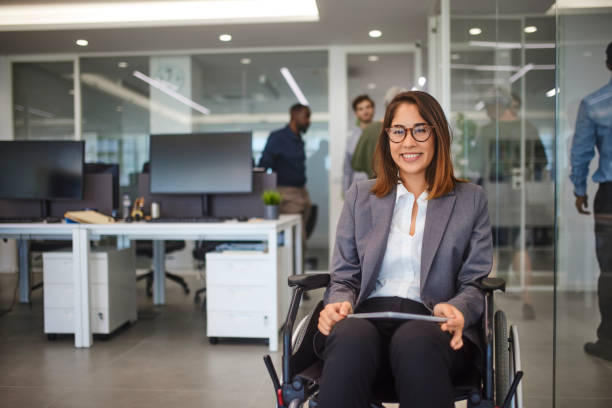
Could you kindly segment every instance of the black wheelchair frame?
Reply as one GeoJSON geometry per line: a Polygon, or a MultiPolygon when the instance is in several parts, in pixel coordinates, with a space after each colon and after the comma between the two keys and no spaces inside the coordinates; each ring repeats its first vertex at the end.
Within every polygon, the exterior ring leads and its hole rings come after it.
{"type": "MultiPolygon", "coordinates": [[[[519,386],[523,375],[521,368],[517,329],[513,325],[508,333],[504,311],[494,311],[493,293],[498,290],[505,291],[505,281],[500,278],[483,278],[477,284],[480,289],[484,291],[484,315],[482,321],[484,350],[483,355],[484,375],[474,374],[473,378],[467,378],[460,384],[455,384],[455,401],[467,400],[467,408],[522,408],[522,393],[519,386]]],[[[298,408],[308,402],[310,408],[317,407],[316,395],[319,386],[318,382],[321,372],[323,363],[315,350],[318,316],[323,307],[323,301],[319,302],[313,311],[300,322],[295,334],[293,330],[300,303],[304,293],[311,290],[327,287],[330,280],[330,274],[308,273],[289,277],[288,282],[294,290],[283,331],[282,384],[279,378],[269,355],[264,355],[264,362],[271,377],[277,400],[277,408],[298,408]]],[[[397,402],[395,395],[387,393],[379,396],[372,403],[372,407],[382,407],[382,402],[397,402]]]]}

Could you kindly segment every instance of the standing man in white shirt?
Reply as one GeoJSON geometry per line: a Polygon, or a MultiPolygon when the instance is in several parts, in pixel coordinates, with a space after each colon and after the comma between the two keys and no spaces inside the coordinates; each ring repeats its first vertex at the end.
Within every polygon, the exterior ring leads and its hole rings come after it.
{"type": "Polygon", "coordinates": [[[373,120],[375,112],[375,103],[367,94],[363,94],[356,97],[352,103],[352,107],[357,120],[357,126],[350,131],[347,139],[345,157],[343,171],[343,192],[347,191],[351,184],[355,181],[368,180],[368,175],[363,172],[356,172],[351,165],[353,154],[362,132],[373,120]]]}

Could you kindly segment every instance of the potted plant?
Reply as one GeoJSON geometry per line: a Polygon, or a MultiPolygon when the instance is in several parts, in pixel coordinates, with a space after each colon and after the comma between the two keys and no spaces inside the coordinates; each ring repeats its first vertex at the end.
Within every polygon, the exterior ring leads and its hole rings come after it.
{"type": "Polygon", "coordinates": [[[265,214],[264,218],[266,219],[273,220],[278,219],[278,207],[281,201],[281,196],[279,192],[275,190],[265,190],[262,195],[262,199],[265,206],[265,214]]]}

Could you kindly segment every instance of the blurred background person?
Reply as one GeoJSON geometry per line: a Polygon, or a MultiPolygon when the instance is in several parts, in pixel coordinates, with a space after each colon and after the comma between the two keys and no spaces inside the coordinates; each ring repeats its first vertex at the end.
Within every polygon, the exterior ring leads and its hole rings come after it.
{"type": "MultiPolygon", "coordinates": [[[[598,281],[598,299],[601,321],[597,331],[597,341],[585,343],[584,350],[588,354],[612,361],[612,80],[606,85],[582,99],[578,112],[571,152],[571,171],[570,178],[574,186],[575,204],[577,211],[588,216],[587,180],[590,163],[594,156],[596,146],[599,154],[599,165],[592,178],[599,186],[593,202],[595,229],[596,254],[600,269],[600,275],[598,281]]],[[[612,71],[612,41],[606,48],[606,64],[608,69],[612,71]]]]}
{"type": "Polygon", "coordinates": [[[352,183],[356,181],[367,180],[368,177],[367,173],[354,171],[351,165],[352,157],[360,137],[364,129],[368,127],[372,123],[375,113],[375,103],[368,95],[363,94],[356,97],[352,102],[352,106],[356,119],[356,124],[354,128],[350,130],[347,140],[343,171],[343,192],[346,192],[352,183]]]}
{"type": "MultiPolygon", "coordinates": [[[[373,165],[374,153],[379,136],[383,130],[382,119],[377,121],[372,121],[363,131],[359,139],[355,148],[351,164],[353,171],[366,173],[369,178],[376,178],[373,165]]],[[[385,108],[396,95],[407,90],[397,86],[392,86],[387,91],[385,95],[385,108]]]]}
{"type": "Polygon", "coordinates": [[[525,225],[525,237],[521,236],[520,220],[521,190],[525,188],[525,181],[541,180],[543,172],[548,162],[544,146],[540,138],[537,128],[527,120],[522,120],[519,115],[521,101],[519,97],[502,88],[493,88],[486,94],[484,100],[486,112],[490,122],[481,127],[477,149],[482,159],[483,177],[483,184],[486,190],[499,188],[503,189],[503,201],[489,207],[493,232],[494,245],[496,249],[494,259],[494,271],[507,270],[510,265],[515,273],[519,274],[521,269],[521,257],[524,257],[524,284],[522,313],[524,319],[530,320],[536,318],[531,293],[529,289],[532,279],[532,260],[528,249],[534,244],[534,226],[525,225]],[[521,143],[523,128],[525,133],[525,162],[521,163],[521,143]],[[510,246],[513,256],[509,259],[500,255],[500,250],[510,246]],[[523,252],[521,245],[523,238],[525,242],[525,249],[523,252]]]}
{"type": "Polygon", "coordinates": [[[311,204],[309,193],[305,186],[306,182],[306,157],[303,136],[307,131],[310,125],[311,110],[308,106],[297,103],[290,107],[290,121],[288,125],[281,129],[271,132],[268,138],[258,166],[269,169],[277,173],[277,187],[282,199],[278,210],[282,214],[300,214],[302,219],[302,244],[304,258],[306,254],[306,240],[305,229],[306,221],[310,212],[311,204]]]}

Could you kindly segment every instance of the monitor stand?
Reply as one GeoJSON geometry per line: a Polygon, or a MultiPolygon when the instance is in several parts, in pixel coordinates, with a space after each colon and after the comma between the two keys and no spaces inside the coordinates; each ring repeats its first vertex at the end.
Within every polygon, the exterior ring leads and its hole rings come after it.
{"type": "Polygon", "coordinates": [[[40,211],[42,219],[45,220],[49,217],[49,213],[50,201],[51,200],[43,199],[41,200],[40,201],[40,207],[41,211],[40,211]]]}
{"type": "Polygon", "coordinates": [[[210,217],[209,210],[210,206],[209,205],[209,195],[204,193],[201,197],[202,216],[203,218],[210,217]]]}

